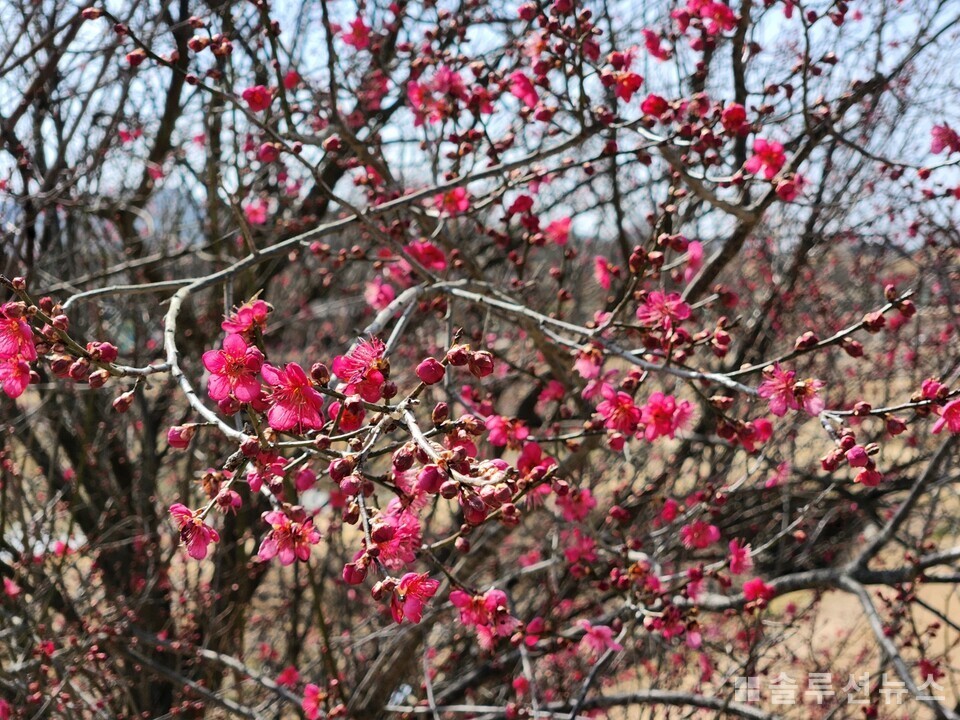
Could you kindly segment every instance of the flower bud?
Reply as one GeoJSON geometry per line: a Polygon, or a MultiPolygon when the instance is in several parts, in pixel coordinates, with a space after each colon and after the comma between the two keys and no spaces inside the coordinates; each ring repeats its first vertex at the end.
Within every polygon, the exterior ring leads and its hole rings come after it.
{"type": "Polygon", "coordinates": [[[251,436],[247,436],[242,442],[240,446],[240,450],[244,457],[251,458],[255,457],[260,453],[261,449],[258,438],[251,436]]]}
{"type": "Polygon", "coordinates": [[[811,331],[806,331],[799,337],[797,339],[795,343],[795,350],[801,350],[808,349],[816,345],[820,341],[817,335],[811,331]]]}
{"type": "Polygon", "coordinates": [[[241,404],[237,399],[231,396],[223,399],[217,403],[219,408],[222,413],[228,416],[232,416],[241,410],[241,404]]]}
{"type": "Polygon", "coordinates": [[[423,492],[429,494],[434,494],[440,492],[442,487],[447,480],[447,474],[435,464],[428,464],[421,469],[417,476],[417,488],[423,492]]]}
{"type": "Polygon", "coordinates": [[[879,310],[865,315],[862,321],[865,329],[869,332],[874,333],[879,332],[886,324],[886,320],[883,314],[879,310]]]}
{"type": "Polygon", "coordinates": [[[440,382],[443,378],[445,373],[445,369],[443,365],[433,357],[428,357],[419,364],[416,369],[416,373],[421,382],[427,385],[432,385],[440,382]]]}
{"type": "Polygon", "coordinates": [[[276,161],[279,157],[279,149],[275,143],[262,143],[258,149],[257,158],[261,163],[271,163],[276,161]]]}
{"type": "Polygon", "coordinates": [[[478,436],[484,433],[486,429],[484,423],[474,416],[475,415],[467,414],[461,416],[457,421],[457,426],[466,432],[471,435],[478,436]]]}
{"type": "Polygon", "coordinates": [[[500,520],[504,525],[515,526],[519,524],[521,520],[521,515],[517,506],[511,503],[507,503],[500,507],[501,513],[500,520]]]}
{"type": "Polygon", "coordinates": [[[340,490],[347,495],[354,496],[359,495],[362,489],[363,479],[355,474],[351,474],[342,478],[339,482],[340,490]]]}
{"type": "Polygon", "coordinates": [[[89,375],[88,382],[91,388],[98,389],[104,386],[110,377],[110,372],[104,369],[99,369],[89,375]]]}
{"type": "Polygon", "coordinates": [[[356,465],[355,456],[349,455],[335,460],[329,464],[328,472],[332,480],[339,483],[343,479],[352,472],[356,465]]]}
{"type": "Polygon", "coordinates": [[[167,439],[169,446],[178,449],[186,449],[195,433],[196,426],[193,423],[181,426],[176,426],[172,427],[168,430],[167,439]]]}
{"type": "Polygon", "coordinates": [[[439,488],[439,494],[446,499],[452,499],[458,495],[459,491],[459,483],[451,479],[444,481],[439,488]]]}
{"type": "Polygon", "coordinates": [[[298,492],[303,492],[311,488],[316,482],[316,474],[308,468],[304,468],[295,475],[295,487],[298,492]]]}
{"type": "Polygon", "coordinates": [[[468,361],[468,367],[471,374],[478,378],[482,378],[492,374],[494,367],[493,355],[487,351],[477,351],[470,355],[468,361]]]}
{"type": "Polygon", "coordinates": [[[484,522],[487,516],[487,507],[481,498],[477,495],[473,493],[461,493],[460,503],[464,514],[464,518],[467,523],[473,525],[478,525],[484,522]]]}
{"type": "Polygon", "coordinates": [[[890,415],[886,419],[886,428],[888,433],[894,436],[898,435],[906,431],[907,427],[906,423],[898,417],[890,415]]]}
{"type": "Polygon", "coordinates": [[[70,378],[76,381],[81,381],[87,376],[90,366],[89,360],[85,358],[78,358],[69,366],[68,374],[70,378]]]}
{"type": "Polygon", "coordinates": [[[371,528],[371,538],[373,542],[378,544],[390,542],[396,536],[396,528],[392,526],[383,524],[379,524],[371,528]]]}
{"type": "Polygon", "coordinates": [[[344,582],[350,585],[357,585],[362,583],[365,579],[367,570],[365,565],[361,565],[357,563],[353,562],[345,565],[342,572],[342,575],[344,582]]]}
{"type": "Polygon", "coordinates": [[[865,448],[859,445],[855,445],[845,452],[846,459],[850,466],[855,467],[865,467],[869,461],[869,458],[865,448]]]}
{"type": "Polygon", "coordinates": [[[119,396],[113,401],[112,406],[118,413],[123,413],[127,412],[133,403],[134,395],[133,389],[129,391],[125,392],[119,396]]]}
{"type": "Polygon", "coordinates": [[[57,376],[62,378],[67,376],[73,360],[70,356],[62,355],[56,355],[50,359],[50,363],[51,371],[57,376]]]}
{"type": "Polygon", "coordinates": [[[858,358],[864,356],[864,349],[862,344],[858,341],[849,338],[845,338],[842,342],[842,347],[847,354],[851,357],[858,358]]]}
{"type": "Polygon", "coordinates": [[[458,345],[451,348],[447,353],[446,358],[449,364],[453,366],[462,366],[467,364],[469,357],[469,352],[466,346],[458,345]]]}
{"type": "Polygon", "coordinates": [[[833,472],[838,468],[841,460],[844,456],[840,450],[834,450],[829,453],[820,459],[821,465],[825,472],[833,472]]]}
{"type": "Polygon", "coordinates": [[[392,462],[395,471],[399,473],[405,472],[413,466],[414,460],[414,453],[408,443],[395,451],[393,455],[392,462]]]}
{"type": "Polygon", "coordinates": [[[325,364],[317,362],[312,365],[310,373],[311,377],[315,383],[321,386],[326,386],[330,381],[331,376],[329,370],[325,364]]]}
{"type": "Polygon", "coordinates": [[[434,425],[438,426],[448,419],[449,415],[449,407],[447,403],[443,402],[439,402],[433,409],[431,418],[434,425]]]}

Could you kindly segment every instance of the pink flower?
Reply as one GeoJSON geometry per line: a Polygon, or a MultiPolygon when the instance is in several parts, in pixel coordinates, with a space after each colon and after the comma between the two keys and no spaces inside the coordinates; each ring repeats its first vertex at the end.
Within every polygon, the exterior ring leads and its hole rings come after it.
{"type": "Polygon", "coordinates": [[[653,291],[648,294],[643,303],[637,310],[636,315],[641,324],[647,327],[659,327],[668,328],[690,317],[691,310],[678,293],[672,293],[666,294],[659,291],[653,291]]]}
{"type": "Polygon", "coordinates": [[[271,406],[267,414],[267,419],[270,426],[276,430],[283,431],[295,430],[298,435],[308,430],[319,430],[323,425],[322,409],[323,401],[322,395],[314,389],[312,382],[298,363],[288,363],[284,371],[265,363],[262,369],[263,379],[272,387],[269,399],[271,406]]]}
{"type": "Polygon", "coordinates": [[[674,498],[667,498],[664,502],[664,504],[660,514],[660,519],[665,523],[673,522],[677,517],[679,513],[679,504],[674,498]]]}
{"type": "Polygon", "coordinates": [[[922,382],[921,389],[922,396],[924,399],[933,400],[945,397],[949,391],[947,387],[934,378],[927,378],[922,382]]]}
{"type": "Polygon", "coordinates": [[[731,103],[725,107],[721,113],[721,122],[725,131],[731,134],[737,134],[747,125],[747,115],[744,106],[738,103],[731,103]]]}
{"type": "Polygon", "coordinates": [[[662,61],[669,59],[671,52],[662,46],[662,39],[660,35],[649,29],[645,28],[641,30],[644,37],[644,44],[647,51],[651,56],[662,61]]]}
{"type": "Polygon", "coordinates": [[[526,213],[530,211],[534,204],[533,198],[529,195],[525,194],[521,194],[514,199],[507,211],[507,215],[514,215],[526,213]]]}
{"type": "Polygon", "coordinates": [[[562,511],[564,519],[568,522],[579,522],[585,519],[588,515],[597,505],[597,501],[589,488],[580,488],[569,492],[565,495],[557,497],[557,503],[562,511]]]}
{"type": "MultiPolygon", "coordinates": [[[[432,124],[460,115],[461,103],[468,102],[470,95],[460,74],[447,66],[439,66],[429,81],[420,83],[415,81],[407,83],[407,96],[415,116],[415,126],[421,126],[426,119],[432,124]]],[[[488,108],[482,112],[490,112],[493,108],[488,108]]]]}
{"type": "Polygon", "coordinates": [[[308,518],[293,519],[284,512],[280,511],[270,511],[263,514],[263,519],[272,526],[272,531],[262,540],[258,553],[260,560],[268,561],[277,555],[282,565],[286,566],[292,564],[295,560],[306,561],[310,554],[310,546],[318,543],[321,535],[314,528],[312,519],[308,518]]]}
{"type": "Polygon", "coordinates": [[[642,414],[641,410],[635,405],[631,396],[624,392],[618,391],[606,384],[603,389],[604,400],[597,407],[597,412],[605,419],[605,427],[610,430],[615,430],[631,436],[636,430],[640,422],[642,414]]]}
{"type": "MultiPolygon", "coordinates": [[[[371,536],[375,546],[379,552],[378,558],[388,569],[397,569],[415,561],[422,542],[421,528],[419,520],[410,507],[404,507],[399,498],[393,497],[385,510],[371,522],[371,536]]],[[[356,560],[365,553],[362,549],[354,560],[356,560]]]]}
{"type": "Polygon", "coordinates": [[[384,359],[385,347],[382,341],[375,337],[368,340],[361,340],[347,355],[335,357],[332,366],[333,373],[348,386],[344,389],[345,394],[358,394],[367,402],[375,402],[380,399],[382,387],[385,381],[382,371],[386,366],[384,359]]]}
{"type": "Polygon", "coordinates": [[[510,91],[516,97],[528,108],[532,108],[536,107],[539,101],[539,97],[535,87],[530,79],[522,71],[515,71],[510,77],[510,91]]]}
{"type": "Polygon", "coordinates": [[[255,329],[262,332],[265,328],[267,316],[271,309],[269,305],[263,300],[255,300],[241,306],[221,323],[221,327],[225,332],[243,335],[250,335],[255,329]]]}
{"type": "Polygon", "coordinates": [[[534,442],[529,442],[524,444],[522,451],[516,461],[516,468],[526,477],[539,470],[544,472],[551,467],[557,464],[555,459],[549,456],[544,454],[542,447],[538,444],[534,442]]]}
{"type": "Polygon", "coordinates": [[[588,621],[584,619],[579,621],[578,626],[584,630],[584,634],[581,639],[581,645],[587,648],[596,657],[603,655],[607,650],[615,651],[619,651],[624,648],[613,639],[613,630],[609,626],[603,625],[593,625],[588,621]]]}
{"type": "Polygon", "coordinates": [[[597,282],[603,289],[608,290],[612,287],[612,277],[620,277],[620,269],[608,261],[606,257],[597,255],[594,259],[594,277],[597,282]]]}
{"type": "Polygon", "coordinates": [[[941,408],[936,409],[940,417],[933,425],[932,430],[932,434],[939,434],[945,426],[951,433],[955,434],[960,433],[960,399],[956,399],[949,402],[941,408]]]}
{"type": "Polygon", "coordinates": [[[33,332],[29,324],[23,318],[21,313],[22,305],[14,303],[8,303],[0,307],[0,359],[9,359],[17,356],[26,361],[33,361],[37,359],[37,355],[33,338],[33,332]]]}
{"type": "Polygon", "coordinates": [[[554,243],[559,246],[564,246],[568,243],[571,227],[571,217],[563,217],[552,222],[545,227],[543,231],[545,236],[554,243]]]}
{"type": "Polygon", "coordinates": [[[435,245],[427,241],[416,241],[407,245],[404,249],[418,262],[427,269],[436,272],[440,272],[446,269],[447,265],[447,258],[443,251],[435,245]]]}
{"type": "Polygon", "coordinates": [[[768,585],[759,578],[755,578],[744,583],[743,588],[744,597],[751,602],[760,600],[766,602],[773,598],[777,592],[772,586],[768,585]]]}
{"type": "Polygon", "coordinates": [[[0,384],[5,394],[12,398],[17,398],[24,392],[30,381],[31,373],[29,364],[18,356],[6,358],[0,358],[0,384]]]}
{"type": "Polygon", "coordinates": [[[771,368],[767,368],[764,372],[765,381],[758,387],[758,395],[768,399],[771,412],[781,418],[789,408],[796,410],[802,407],[811,415],[818,415],[824,408],[824,403],[816,392],[824,385],[821,381],[810,379],[802,381],[796,381],[796,372],[783,370],[777,363],[771,368]]]}
{"type": "Polygon", "coordinates": [[[684,281],[688,283],[691,282],[700,270],[703,264],[703,255],[704,257],[703,245],[698,241],[692,241],[688,244],[686,259],[687,264],[684,270],[684,281]]]}
{"type": "Polygon", "coordinates": [[[243,208],[247,222],[253,225],[262,225],[267,222],[269,205],[263,198],[257,198],[246,203],[243,208]]]}
{"type": "Polygon", "coordinates": [[[329,415],[331,419],[340,418],[339,430],[343,432],[351,432],[360,428],[363,424],[365,416],[365,411],[362,405],[351,410],[352,404],[348,405],[341,414],[341,402],[335,401],[329,405],[329,415]]]}
{"type": "Polygon", "coordinates": [[[302,707],[307,720],[318,720],[321,712],[321,695],[320,688],[316,685],[311,683],[306,685],[302,702],[302,707]]]}
{"type": "Polygon", "coordinates": [[[960,152],[960,135],[947,124],[934,126],[931,132],[931,152],[934,154],[940,154],[946,149],[948,156],[956,152],[960,152]]]}
{"type": "Polygon", "coordinates": [[[359,50],[365,49],[369,46],[371,28],[367,26],[363,18],[357,17],[349,23],[351,30],[343,34],[342,38],[345,43],[359,50]]]}
{"type": "Polygon", "coordinates": [[[558,380],[549,380],[539,394],[538,399],[538,403],[558,402],[562,402],[566,395],[566,389],[562,382],[558,380]]]}
{"type": "Polygon", "coordinates": [[[424,607],[427,601],[434,596],[440,585],[439,581],[430,578],[428,574],[406,573],[400,580],[391,598],[391,612],[394,619],[397,623],[402,623],[405,618],[416,624],[421,621],[424,607]]]}
{"type": "Polygon", "coordinates": [[[674,439],[676,431],[684,428],[692,415],[692,404],[685,400],[678,402],[673,396],[665,395],[659,391],[651,394],[642,410],[641,422],[645,427],[644,433],[647,440],[652,440],[664,436],[674,439]]]}
{"type": "Polygon", "coordinates": [[[225,337],[222,350],[213,350],[205,352],[202,357],[202,361],[207,370],[212,373],[208,383],[208,393],[211,398],[218,402],[226,399],[232,395],[241,403],[249,403],[260,396],[261,385],[256,376],[263,363],[263,355],[256,347],[248,345],[239,334],[229,334],[225,337]]]}
{"type": "Polygon", "coordinates": [[[220,540],[219,535],[212,527],[205,524],[199,516],[199,512],[194,512],[182,504],[176,502],[168,509],[171,515],[178,525],[181,542],[186,545],[189,554],[193,559],[201,560],[205,558],[208,552],[207,546],[220,540]]]}
{"type": "Polygon", "coordinates": [[[435,206],[442,212],[450,216],[455,216],[467,212],[470,207],[470,196],[467,190],[462,187],[456,187],[446,192],[435,195],[433,201],[435,206]]]}
{"type": "Polygon", "coordinates": [[[396,293],[392,285],[383,281],[379,278],[375,278],[366,284],[364,292],[364,299],[370,306],[377,310],[381,310],[387,307],[396,297],[396,293]]]}
{"type": "Polygon", "coordinates": [[[18,597],[22,591],[21,587],[16,582],[10,578],[4,576],[3,581],[3,589],[4,593],[7,597],[14,598],[18,597]]]}
{"type": "Polygon", "coordinates": [[[729,31],[735,28],[737,24],[737,19],[735,14],[731,8],[723,3],[719,2],[708,2],[701,5],[699,12],[701,19],[705,21],[705,28],[708,34],[713,35],[723,31],[729,31]]]}
{"type": "Polygon", "coordinates": [[[520,622],[509,613],[508,598],[503,591],[494,588],[481,595],[472,595],[459,590],[451,591],[450,596],[451,603],[460,610],[460,620],[466,625],[475,628],[481,647],[486,650],[492,649],[497,638],[512,636],[520,626],[520,622]]]}
{"type": "Polygon", "coordinates": [[[646,115],[654,117],[661,120],[663,116],[669,109],[669,104],[665,98],[656,94],[651,94],[646,97],[641,104],[641,111],[646,115]]]}
{"type": "Polygon", "coordinates": [[[491,415],[486,419],[485,424],[488,434],[488,440],[490,444],[498,447],[507,446],[514,448],[519,447],[521,442],[529,436],[529,430],[522,420],[511,420],[498,415],[491,415]]]}
{"type": "Polygon", "coordinates": [[[282,670],[276,679],[277,684],[283,687],[291,688],[295,688],[300,678],[300,674],[298,670],[295,666],[291,665],[282,670]]]}
{"type": "Polygon", "coordinates": [[[784,416],[788,408],[796,409],[797,405],[793,390],[796,373],[791,371],[782,370],[778,363],[764,371],[765,381],[758,387],[758,395],[768,399],[771,412],[778,417],[784,416]]]}
{"type": "Polygon", "coordinates": [[[574,368],[584,380],[594,380],[599,377],[603,363],[603,355],[599,348],[592,345],[580,351],[574,364],[574,368]]]}
{"type": "Polygon", "coordinates": [[[683,526],[680,531],[682,544],[689,549],[703,549],[720,540],[720,532],[718,528],[701,520],[698,520],[690,524],[683,526]]]}
{"type": "Polygon", "coordinates": [[[739,575],[751,569],[753,564],[751,556],[751,546],[748,544],[742,544],[740,540],[735,539],[730,541],[728,546],[729,550],[729,566],[731,574],[735,575],[739,575]]]}
{"type": "Polygon", "coordinates": [[[242,93],[243,100],[247,103],[250,110],[254,112],[258,112],[268,109],[272,102],[272,91],[268,88],[262,85],[258,85],[245,89],[242,93]]]}
{"type": "Polygon", "coordinates": [[[597,558],[595,549],[596,543],[593,538],[583,533],[578,527],[571,532],[564,531],[561,535],[561,542],[565,559],[570,564],[583,563],[587,564],[594,563],[597,558]]]}
{"type": "Polygon", "coordinates": [[[745,169],[756,176],[762,170],[765,178],[769,180],[776,176],[785,164],[786,158],[782,144],[774,141],[768,141],[763,138],[756,138],[753,147],[754,155],[746,162],[745,169]]]}
{"type": "Polygon", "coordinates": [[[615,87],[615,95],[625,102],[629,102],[632,98],[633,94],[639,90],[643,82],[643,77],[638,74],[631,72],[619,72],[614,73],[615,87]]]}

